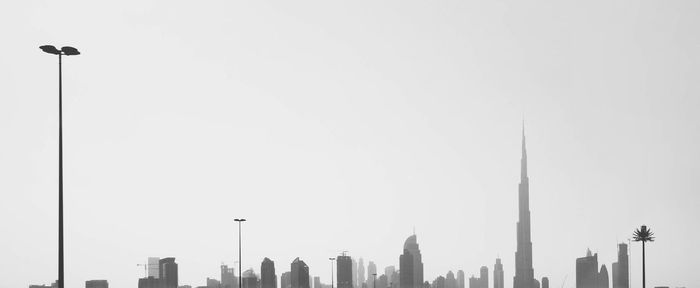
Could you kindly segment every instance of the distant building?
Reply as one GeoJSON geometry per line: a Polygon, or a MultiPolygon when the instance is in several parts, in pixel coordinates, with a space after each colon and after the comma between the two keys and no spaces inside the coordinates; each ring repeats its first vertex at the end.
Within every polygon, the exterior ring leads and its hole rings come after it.
{"type": "Polygon", "coordinates": [[[361,287],[360,285],[361,285],[367,281],[371,276],[371,274],[368,274],[366,278],[365,275],[365,271],[364,260],[360,257],[358,261],[357,274],[357,279],[356,283],[359,284],[359,285],[355,287],[361,287]]]}
{"type": "Polygon", "coordinates": [[[597,253],[592,255],[590,250],[588,250],[586,256],[576,259],[576,288],[609,288],[609,282],[607,269],[604,264],[598,271],[598,266],[597,253]]]}
{"type": "Polygon", "coordinates": [[[488,288],[488,269],[485,265],[480,268],[480,277],[476,278],[477,277],[471,276],[469,279],[469,288],[488,288]]]}
{"type": "Polygon", "coordinates": [[[389,287],[388,277],[387,276],[382,274],[383,275],[378,276],[376,282],[376,287],[372,286],[369,287],[373,288],[385,288],[389,287]]]}
{"type": "MultiPolygon", "coordinates": [[[[371,284],[370,281],[374,280],[372,275],[375,274],[377,274],[377,279],[381,276],[379,275],[381,274],[377,273],[377,268],[374,262],[373,261],[369,261],[367,267],[367,280],[366,282],[368,287],[372,287],[372,286],[368,284],[371,284]]],[[[381,287],[383,286],[379,286],[377,287],[381,287]]],[[[385,287],[386,286],[382,287],[385,288],[385,287]]]]}
{"type": "Polygon", "coordinates": [[[465,285],[465,274],[463,270],[458,270],[457,275],[457,287],[460,288],[466,288],[465,285]]]}
{"type": "Polygon", "coordinates": [[[353,274],[352,272],[353,262],[351,257],[343,254],[336,257],[337,275],[337,288],[353,288],[353,282],[352,278],[353,274]]]}
{"type": "Polygon", "coordinates": [[[190,285],[182,285],[177,288],[192,288],[192,286],[190,285]]]}
{"type": "Polygon", "coordinates": [[[323,286],[320,281],[320,277],[319,276],[315,276],[316,277],[313,277],[314,282],[313,280],[314,285],[313,283],[313,288],[322,288],[323,286]]]}
{"type": "Polygon", "coordinates": [[[266,257],[263,261],[261,265],[261,288],[277,288],[277,277],[275,273],[274,261],[273,261],[266,257]]]}
{"type": "Polygon", "coordinates": [[[399,260],[400,264],[400,288],[420,288],[424,285],[422,256],[417,241],[417,236],[414,234],[407,238],[404,244],[404,251],[399,260]]]}
{"type": "Polygon", "coordinates": [[[206,283],[206,287],[210,288],[214,288],[221,287],[222,285],[222,284],[219,280],[212,278],[208,278],[207,276],[206,283]]]}
{"type": "Polygon", "coordinates": [[[541,288],[549,288],[549,279],[546,277],[542,277],[541,284],[541,288]]]}
{"type": "MultiPolygon", "coordinates": [[[[245,271],[241,274],[242,280],[241,278],[243,288],[258,288],[258,276],[255,274],[253,269],[252,268],[245,271]]],[[[307,278],[307,286],[308,284],[308,276],[307,278]]],[[[309,288],[308,285],[307,288],[309,288]]]]}
{"type": "Polygon", "coordinates": [[[285,272],[281,274],[280,281],[280,288],[291,288],[291,272],[285,272]]]}
{"type": "Polygon", "coordinates": [[[108,281],[106,280],[89,280],[85,282],[85,288],[108,288],[108,281]]]}
{"type": "Polygon", "coordinates": [[[617,262],[612,263],[612,275],[613,273],[612,286],[614,288],[629,288],[629,264],[628,245],[621,242],[618,246],[618,251],[617,262]]]}
{"type": "Polygon", "coordinates": [[[358,280],[358,265],[354,258],[353,260],[352,258],[352,275],[351,277],[352,287],[357,288],[361,288],[357,280],[358,280]]]}
{"type": "Polygon", "coordinates": [[[144,278],[140,278],[138,281],[138,288],[161,288],[163,287],[162,283],[161,285],[162,279],[157,278],[151,276],[144,278]]]}
{"type": "MultiPolygon", "coordinates": [[[[395,266],[388,266],[386,267],[385,268],[385,273],[384,273],[387,277],[387,281],[390,283],[392,283],[392,281],[396,281],[392,278],[396,270],[395,271],[395,266]]],[[[398,282],[397,280],[396,282],[398,282]]]]}
{"type": "Polygon", "coordinates": [[[57,288],[58,286],[57,282],[58,281],[54,282],[50,285],[44,285],[46,284],[40,285],[29,285],[29,288],[57,288]]]}
{"type": "Polygon", "coordinates": [[[430,286],[430,288],[446,288],[446,278],[442,276],[438,276],[433,282],[430,286]]]}
{"type": "Polygon", "coordinates": [[[445,277],[445,288],[458,288],[457,281],[453,272],[449,270],[445,277]]]}
{"type": "Polygon", "coordinates": [[[221,288],[237,288],[238,286],[238,282],[234,272],[235,272],[234,268],[232,267],[230,268],[226,265],[221,264],[223,265],[220,266],[221,272],[221,288]]]}
{"type": "Polygon", "coordinates": [[[305,263],[305,262],[301,260],[297,257],[291,264],[291,288],[310,288],[309,277],[309,267],[305,263]]]}
{"type": "Polygon", "coordinates": [[[147,260],[147,277],[159,278],[159,269],[160,265],[159,264],[160,258],[158,257],[149,257],[147,260]]]}
{"type": "Polygon", "coordinates": [[[515,254],[515,268],[513,280],[513,288],[539,288],[539,283],[534,277],[533,261],[531,235],[531,221],[529,205],[529,179],[527,171],[527,160],[526,145],[524,128],[523,126],[522,145],[521,168],[521,177],[519,185],[518,200],[518,205],[519,213],[516,231],[517,233],[517,246],[515,254]]]}
{"type": "Polygon", "coordinates": [[[500,258],[497,258],[494,267],[493,277],[494,287],[492,288],[504,288],[504,275],[503,266],[500,258]]]}
{"type": "Polygon", "coordinates": [[[159,279],[162,279],[164,288],[178,288],[178,265],[175,261],[175,257],[169,257],[165,258],[159,260],[159,279]]]}

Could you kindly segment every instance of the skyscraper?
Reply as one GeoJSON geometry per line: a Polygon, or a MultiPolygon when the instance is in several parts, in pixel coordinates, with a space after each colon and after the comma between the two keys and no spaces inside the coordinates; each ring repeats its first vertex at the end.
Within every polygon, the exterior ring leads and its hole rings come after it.
{"type": "Polygon", "coordinates": [[[494,268],[493,276],[494,288],[504,288],[504,275],[503,266],[500,258],[497,258],[495,263],[494,268]]]}
{"type": "Polygon", "coordinates": [[[276,282],[277,277],[275,273],[274,261],[273,261],[266,257],[262,262],[261,267],[261,288],[277,288],[277,280],[276,282]]]}
{"type": "Polygon", "coordinates": [[[465,274],[463,270],[458,270],[457,275],[457,284],[458,288],[465,288],[465,274]]]}
{"type": "Polygon", "coordinates": [[[357,280],[358,280],[357,271],[358,266],[356,260],[354,259],[352,259],[352,284],[354,288],[361,288],[358,284],[357,280]]]}
{"type": "Polygon", "coordinates": [[[281,274],[280,281],[280,288],[291,288],[291,272],[288,271],[281,274]]]}
{"type": "Polygon", "coordinates": [[[178,288],[178,265],[175,261],[175,257],[164,258],[159,260],[159,277],[161,281],[164,288],[178,288]]]}
{"type": "MultiPolygon", "coordinates": [[[[372,287],[370,281],[373,281],[374,279],[372,275],[375,274],[380,274],[378,273],[377,272],[377,268],[374,262],[370,260],[367,266],[367,279],[366,281],[368,285],[366,286],[368,287],[372,287]]],[[[380,287],[385,288],[385,286],[383,287],[381,286],[377,286],[380,287]]],[[[381,275],[377,275],[378,278],[381,275]]]]}
{"type": "Polygon", "coordinates": [[[393,279],[393,275],[395,272],[395,266],[388,266],[386,267],[385,268],[385,274],[387,277],[387,281],[390,283],[394,282],[398,282],[398,279],[393,279]]]}
{"type": "Polygon", "coordinates": [[[350,256],[344,254],[336,257],[337,273],[337,288],[353,288],[353,277],[352,279],[353,274],[352,272],[353,262],[350,256]]]}
{"type": "Polygon", "coordinates": [[[609,281],[607,269],[604,264],[601,267],[599,272],[598,270],[598,253],[592,254],[588,249],[586,257],[576,258],[576,288],[609,288],[609,281]]]}
{"type": "Polygon", "coordinates": [[[89,280],[85,282],[85,288],[108,288],[108,281],[106,280],[89,280]]]}
{"type": "Polygon", "coordinates": [[[404,252],[400,257],[400,279],[399,283],[401,288],[420,288],[424,285],[422,256],[417,241],[417,236],[414,234],[407,238],[404,244],[404,252]]]}
{"type": "Polygon", "coordinates": [[[159,278],[159,264],[160,258],[158,257],[149,257],[147,261],[147,277],[159,278]]]}
{"type": "Polygon", "coordinates": [[[445,288],[458,288],[457,281],[453,272],[449,270],[445,277],[445,288]]]}
{"type": "Polygon", "coordinates": [[[527,172],[527,158],[524,129],[523,125],[522,146],[521,171],[521,177],[519,187],[519,219],[517,223],[517,249],[515,253],[515,274],[513,282],[514,288],[537,288],[537,282],[534,278],[534,271],[532,263],[532,244],[531,242],[529,200],[529,178],[527,172]]]}
{"type": "MultiPolygon", "coordinates": [[[[357,279],[356,283],[359,284],[355,287],[361,287],[362,284],[366,282],[365,273],[365,269],[364,262],[362,258],[359,258],[358,262],[357,273],[357,279]]],[[[369,278],[368,276],[367,280],[369,278]]]]}
{"type": "Polygon", "coordinates": [[[291,288],[310,288],[309,277],[309,267],[301,260],[297,256],[291,265],[291,288]]]}
{"type": "Polygon", "coordinates": [[[541,288],[549,288],[549,281],[548,277],[542,277],[541,286],[541,288]]]}
{"type": "MultiPolygon", "coordinates": [[[[253,269],[252,268],[245,271],[241,274],[242,280],[241,278],[242,286],[244,288],[258,288],[258,276],[255,274],[253,269]]],[[[307,286],[308,284],[308,276],[307,278],[307,286]]]]}
{"type": "Polygon", "coordinates": [[[617,262],[612,263],[612,275],[613,273],[612,286],[614,288],[629,288],[629,266],[628,262],[629,258],[628,253],[628,248],[627,244],[621,243],[618,246],[618,251],[617,262]]]}
{"type": "Polygon", "coordinates": [[[480,279],[482,288],[488,288],[488,269],[486,266],[482,266],[480,269],[480,279]]]}
{"type": "Polygon", "coordinates": [[[220,266],[221,270],[221,284],[222,288],[234,288],[238,287],[238,283],[234,273],[234,268],[230,268],[226,265],[221,264],[223,265],[220,266]]]}

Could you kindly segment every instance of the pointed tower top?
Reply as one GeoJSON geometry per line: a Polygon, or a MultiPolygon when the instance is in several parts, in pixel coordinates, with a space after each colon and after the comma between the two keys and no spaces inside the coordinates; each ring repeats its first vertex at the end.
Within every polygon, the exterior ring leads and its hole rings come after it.
{"type": "Polygon", "coordinates": [[[521,180],[527,178],[527,157],[526,146],[525,131],[524,120],[523,118],[522,137],[522,146],[521,167],[521,180]]]}

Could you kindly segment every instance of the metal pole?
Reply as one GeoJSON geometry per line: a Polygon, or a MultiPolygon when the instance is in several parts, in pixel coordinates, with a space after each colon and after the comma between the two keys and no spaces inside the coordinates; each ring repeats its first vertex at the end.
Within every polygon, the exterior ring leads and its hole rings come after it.
{"type": "Polygon", "coordinates": [[[241,222],[243,221],[238,221],[239,227],[239,288],[242,288],[242,265],[241,261],[242,257],[241,252],[241,222]]]}
{"type": "Polygon", "coordinates": [[[60,53],[59,55],[59,194],[58,198],[59,206],[58,210],[59,216],[59,229],[58,233],[59,241],[59,249],[58,254],[59,258],[59,262],[58,288],[64,288],[64,267],[63,222],[63,166],[62,143],[62,70],[62,58],[60,53]]]}

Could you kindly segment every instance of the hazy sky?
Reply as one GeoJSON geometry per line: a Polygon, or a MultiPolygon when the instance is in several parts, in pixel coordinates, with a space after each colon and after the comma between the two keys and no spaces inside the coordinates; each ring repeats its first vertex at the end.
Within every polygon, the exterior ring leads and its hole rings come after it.
{"type": "MultiPolygon", "coordinates": [[[[512,287],[516,233],[521,121],[525,115],[529,163],[535,277],[549,276],[552,287],[575,287],[575,260],[591,248],[611,272],[618,241],[625,241],[639,224],[648,224],[659,238],[647,248],[647,284],[699,287],[697,229],[700,169],[700,1],[682,1],[94,1],[80,1],[4,1],[0,7],[0,135],[0,231],[0,288],[50,283],[57,278],[57,58],[39,51],[40,44],[73,45],[84,53],[64,60],[66,286],[82,288],[86,279],[108,279],[111,287],[135,287],[147,256],[177,257],[181,284],[204,285],[206,277],[219,277],[219,264],[237,259],[236,217],[248,218],[243,228],[243,266],[259,272],[262,258],[271,257],[280,276],[297,255],[309,264],[311,273],[330,283],[330,258],[347,249],[351,256],[375,261],[380,269],[397,264],[404,240],[415,226],[423,255],[426,281],[462,268],[469,277],[485,264],[491,270],[498,254],[504,261],[506,287],[512,287]]],[[[633,244],[633,286],[640,284],[640,246],[633,244]]]]}

